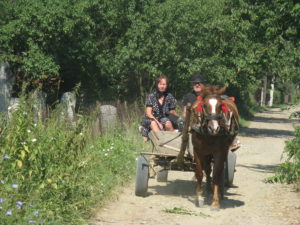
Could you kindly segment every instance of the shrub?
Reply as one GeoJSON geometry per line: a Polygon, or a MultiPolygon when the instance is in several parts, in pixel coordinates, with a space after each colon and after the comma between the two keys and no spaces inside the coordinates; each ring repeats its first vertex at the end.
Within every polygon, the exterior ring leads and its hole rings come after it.
{"type": "Polygon", "coordinates": [[[297,189],[300,189],[300,127],[296,127],[295,130],[295,137],[292,139],[286,141],[286,145],[285,148],[284,153],[286,153],[286,159],[284,163],[282,163],[276,171],[275,176],[272,177],[267,179],[268,182],[278,182],[290,184],[293,183],[295,184],[297,189]]]}
{"type": "Polygon", "coordinates": [[[85,220],[91,215],[93,208],[114,190],[118,186],[129,180],[133,173],[136,155],[136,143],[128,138],[127,130],[118,129],[108,135],[99,136],[91,139],[91,125],[92,117],[82,116],[73,125],[68,125],[61,117],[62,112],[59,106],[45,122],[35,122],[32,107],[28,102],[32,102],[29,96],[28,100],[24,97],[21,101],[20,107],[14,112],[11,120],[1,124],[0,155],[0,218],[1,224],[28,224],[32,223],[53,224],[85,224],[85,220]]]}

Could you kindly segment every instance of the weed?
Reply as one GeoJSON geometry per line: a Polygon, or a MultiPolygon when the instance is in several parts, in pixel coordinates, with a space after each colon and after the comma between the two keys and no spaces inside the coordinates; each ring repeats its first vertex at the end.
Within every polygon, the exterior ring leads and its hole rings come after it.
{"type": "Polygon", "coordinates": [[[296,127],[295,130],[295,137],[292,139],[286,141],[286,145],[284,151],[286,158],[285,162],[280,165],[278,169],[276,169],[275,174],[274,176],[266,179],[266,182],[278,182],[290,184],[293,183],[295,184],[297,189],[300,190],[300,127],[296,127]]]}
{"type": "Polygon", "coordinates": [[[203,217],[210,217],[210,216],[205,214],[201,212],[195,212],[191,210],[184,209],[179,207],[175,207],[171,209],[166,209],[162,210],[163,212],[168,213],[176,214],[185,215],[202,216],[203,217]]]}
{"type": "Polygon", "coordinates": [[[76,122],[70,123],[62,119],[62,108],[58,105],[49,118],[44,121],[36,121],[35,119],[31,96],[25,96],[21,98],[19,108],[12,113],[12,119],[0,123],[0,218],[1,224],[49,224],[53,225],[72,224],[76,225],[85,224],[87,219],[92,215],[93,209],[100,202],[111,194],[113,190],[129,181],[134,173],[135,161],[138,149],[143,147],[142,140],[137,138],[133,139],[132,136],[137,136],[137,128],[132,127],[124,128],[115,128],[107,135],[100,135],[92,137],[91,124],[95,119],[91,116],[80,116],[76,122]]]}

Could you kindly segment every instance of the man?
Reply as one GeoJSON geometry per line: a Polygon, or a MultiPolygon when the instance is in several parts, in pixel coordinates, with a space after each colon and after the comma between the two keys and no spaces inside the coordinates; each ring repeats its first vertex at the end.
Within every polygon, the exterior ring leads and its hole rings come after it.
{"type": "Polygon", "coordinates": [[[183,118],[185,118],[186,114],[186,107],[188,103],[192,104],[197,100],[197,96],[201,96],[203,91],[205,87],[204,82],[205,84],[205,80],[203,75],[199,73],[194,73],[191,78],[191,83],[193,90],[192,92],[186,94],[183,98],[182,104],[183,108],[183,118]]]}
{"type": "MultiPolygon", "coordinates": [[[[188,103],[192,104],[197,100],[197,96],[202,96],[202,93],[205,87],[205,79],[203,75],[201,73],[197,72],[193,74],[190,81],[193,89],[192,92],[186,94],[183,98],[182,104],[183,108],[182,113],[183,118],[185,118],[186,114],[186,108],[188,103]]],[[[230,150],[233,151],[237,150],[241,145],[239,140],[237,139],[239,138],[235,138],[231,146],[230,145],[230,150]]],[[[226,98],[227,96],[223,95],[222,98],[226,98]]]]}

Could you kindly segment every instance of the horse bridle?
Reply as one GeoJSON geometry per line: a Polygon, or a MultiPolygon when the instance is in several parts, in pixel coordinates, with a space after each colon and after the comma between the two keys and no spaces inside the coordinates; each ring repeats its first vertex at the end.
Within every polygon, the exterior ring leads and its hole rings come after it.
{"type": "MultiPolygon", "coordinates": [[[[204,108],[202,104],[202,110],[195,113],[198,119],[198,126],[193,126],[192,129],[200,133],[205,133],[203,129],[206,125],[205,121],[206,122],[210,120],[217,120],[219,121],[223,119],[225,120],[225,126],[227,126],[227,119],[224,112],[221,111],[221,113],[214,113],[214,114],[206,112],[205,107],[204,108]]],[[[239,128],[238,122],[235,116],[230,116],[229,120],[233,120],[236,125],[234,131],[226,131],[231,135],[236,135],[239,128]]],[[[202,100],[202,101],[207,97],[220,97],[220,95],[212,94],[210,95],[206,95],[202,100]]],[[[231,110],[230,112],[229,110],[230,115],[232,114],[231,110]]],[[[228,129],[230,129],[229,126],[228,129]]]]}
{"type": "MultiPolygon", "coordinates": [[[[214,114],[210,113],[207,113],[204,107],[202,109],[203,112],[203,116],[205,121],[214,120],[221,120],[223,117],[222,113],[217,113],[219,114],[215,113],[214,114]]],[[[203,100],[207,97],[219,97],[219,95],[213,94],[209,95],[206,95],[203,99],[203,100]]]]}

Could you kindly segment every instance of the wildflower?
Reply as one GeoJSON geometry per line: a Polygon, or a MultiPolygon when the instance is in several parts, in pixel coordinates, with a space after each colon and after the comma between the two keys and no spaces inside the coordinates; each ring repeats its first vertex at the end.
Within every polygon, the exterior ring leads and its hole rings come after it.
{"type": "Polygon", "coordinates": [[[21,142],[22,145],[25,145],[27,143],[25,142],[21,142]]]}
{"type": "Polygon", "coordinates": [[[35,123],[32,125],[35,127],[38,125],[35,123]]]}
{"type": "Polygon", "coordinates": [[[108,156],[108,153],[103,154],[106,156],[108,156]]]}
{"type": "Polygon", "coordinates": [[[4,180],[0,180],[1,185],[2,184],[5,184],[4,180]]]}
{"type": "Polygon", "coordinates": [[[28,114],[26,113],[28,112],[23,112],[24,115],[28,114]]]}
{"type": "Polygon", "coordinates": [[[10,159],[10,158],[7,154],[6,156],[5,154],[4,159],[10,159]]]}
{"type": "Polygon", "coordinates": [[[29,129],[26,131],[29,133],[31,133],[31,130],[29,129]]]}
{"type": "Polygon", "coordinates": [[[81,132],[78,134],[82,136],[84,134],[81,132]]]}
{"type": "Polygon", "coordinates": [[[14,188],[14,189],[18,188],[18,185],[16,184],[12,184],[12,188],[14,188]]]}
{"type": "Polygon", "coordinates": [[[34,216],[37,217],[38,217],[39,214],[38,211],[34,211],[34,216]]]}
{"type": "Polygon", "coordinates": [[[3,203],[4,201],[4,199],[2,198],[0,198],[0,203],[3,203]]]}
{"type": "Polygon", "coordinates": [[[36,220],[28,220],[28,223],[35,224],[36,222],[36,220]]]}
{"type": "Polygon", "coordinates": [[[20,201],[18,201],[16,205],[16,207],[20,209],[21,208],[23,203],[20,201]]]}
{"type": "Polygon", "coordinates": [[[36,142],[37,140],[38,139],[34,138],[33,137],[32,142],[36,142]]]}
{"type": "Polygon", "coordinates": [[[12,211],[10,210],[6,212],[6,215],[12,215],[12,211]]]}

